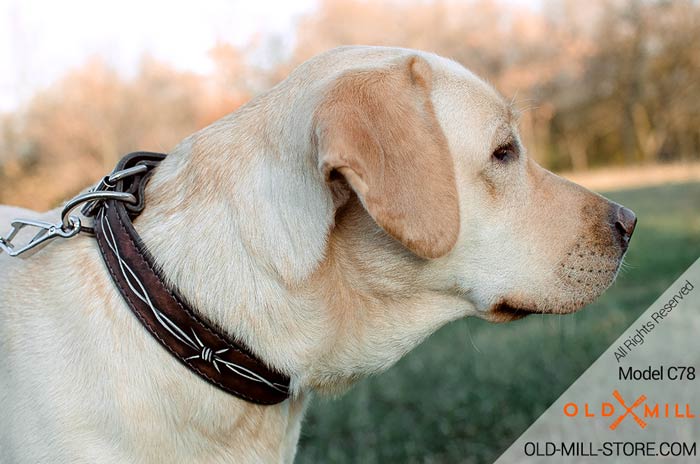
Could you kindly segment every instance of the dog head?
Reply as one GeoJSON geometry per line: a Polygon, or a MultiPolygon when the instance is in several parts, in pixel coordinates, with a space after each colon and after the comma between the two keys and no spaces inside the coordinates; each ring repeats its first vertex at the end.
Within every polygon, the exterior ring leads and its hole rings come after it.
{"type": "MultiPolygon", "coordinates": [[[[459,295],[472,307],[474,314],[497,322],[535,313],[570,313],[597,298],[614,280],[637,220],[632,211],[544,170],[529,156],[518,135],[516,111],[498,93],[461,66],[442,57],[397,50],[393,58],[384,57],[384,65],[352,69],[342,72],[329,83],[316,111],[316,137],[320,169],[341,206],[348,193],[343,184],[355,195],[374,224],[419,258],[416,274],[430,272],[432,284],[459,295]]],[[[343,53],[355,55],[359,50],[348,49],[343,53]]],[[[388,50],[378,49],[380,56],[388,50]]]]}

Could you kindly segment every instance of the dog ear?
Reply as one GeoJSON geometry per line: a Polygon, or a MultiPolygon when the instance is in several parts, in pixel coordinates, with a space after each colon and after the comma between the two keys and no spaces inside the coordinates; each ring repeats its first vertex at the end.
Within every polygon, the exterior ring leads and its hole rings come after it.
{"type": "Polygon", "coordinates": [[[432,81],[432,70],[425,60],[417,56],[411,56],[391,65],[387,68],[348,72],[336,80],[315,113],[315,124],[320,168],[327,182],[340,173],[355,192],[370,215],[379,226],[413,252],[423,258],[435,258],[447,254],[456,242],[460,225],[458,201],[453,163],[446,139],[434,113],[430,96],[432,81]]]}

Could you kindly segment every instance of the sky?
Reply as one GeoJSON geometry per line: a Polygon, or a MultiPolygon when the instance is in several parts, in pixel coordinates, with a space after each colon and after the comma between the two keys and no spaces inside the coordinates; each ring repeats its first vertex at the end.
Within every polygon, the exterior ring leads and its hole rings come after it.
{"type": "Polygon", "coordinates": [[[118,2],[93,0],[0,0],[0,112],[14,109],[38,90],[56,80],[69,69],[80,65],[91,56],[99,55],[127,76],[136,72],[144,52],[179,69],[205,73],[213,68],[207,52],[219,41],[243,46],[258,34],[280,36],[285,45],[291,48],[295,22],[301,16],[314,10],[317,0],[201,0],[194,2],[158,0],[122,0],[118,2]]]}

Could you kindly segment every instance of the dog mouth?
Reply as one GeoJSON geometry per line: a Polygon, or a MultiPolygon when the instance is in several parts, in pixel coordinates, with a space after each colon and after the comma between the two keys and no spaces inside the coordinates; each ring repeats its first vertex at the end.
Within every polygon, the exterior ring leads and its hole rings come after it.
{"type": "Polygon", "coordinates": [[[509,322],[525,318],[527,316],[533,314],[544,314],[544,312],[532,307],[526,307],[518,305],[513,305],[507,302],[500,302],[493,306],[487,313],[487,319],[491,322],[501,323],[504,322],[509,322]]]}

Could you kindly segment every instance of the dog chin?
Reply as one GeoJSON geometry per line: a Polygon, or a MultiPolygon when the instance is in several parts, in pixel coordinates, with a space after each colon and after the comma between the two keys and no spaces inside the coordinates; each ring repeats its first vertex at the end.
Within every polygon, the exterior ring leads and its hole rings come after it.
{"type": "Polygon", "coordinates": [[[522,319],[533,314],[555,314],[559,315],[570,314],[578,311],[596,299],[601,294],[590,294],[578,298],[560,301],[543,301],[538,303],[532,302],[518,302],[507,299],[503,299],[489,308],[482,316],[486,320],[490,322],[499,323],[509,322],[522,319]]]}

